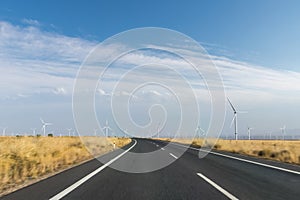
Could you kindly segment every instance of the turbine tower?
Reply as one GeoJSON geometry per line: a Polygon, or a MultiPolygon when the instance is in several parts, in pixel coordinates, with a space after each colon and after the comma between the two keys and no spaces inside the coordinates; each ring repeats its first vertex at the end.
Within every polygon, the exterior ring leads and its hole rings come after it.
{"type": "Polygon", "coordinates": [[[71,135],[72,128],[66,129],[68,130],[69,138],[71,135]]]}
{"type": "Polygon", "coordinates": [[[232,109],[234,114],[230,127],[232,127],[233,122],[234,124],[235,130],[234,135],[235,133],[235,140],[239,139],[238,138],[238,131],[237,118],[237,114],[240,113],[247,113],[243,111],[237,111],[229,99],[230,98],[227,98],[230,105],[232,109]]]}
{"type": "Polygon", "coordinates": [[[97,129],[95,127],[94,132],[94,136],[97,136],[97,129]]]}
{"type": "Polygon", "coordinates": [[[251,130],[254,128],[249,127],[247,128],[248,132],[248,140],[251,140],[251,130]]]}
{"type": "Polygon", "coordinates": [[[5,136],[6,135],[6,131],[7,127],[4,127],[2,132],[2,136],[5,136]]]}
{"type": "Polygon", "coordinates": [[[31,128],[31,129],[33,132],[33,136],[37,135],[36,134],[36,128],[31,128]]]}
{"type": "Polygon", "coordinates": [[[285,125],[281,128],[280,128],[282,132],[282,135],[284,141],[285,139],[286,129],[286,125],[285,125]]]}
{"type": "Polygon", "coordinates": [[[159,139],[160,128],[160,124],[159,122],[157,129],[157,136],[159,139]]]}
{"type": "Polygon", "coordinates": [[[112,130],[109,126],[108,122],[106,119],[106,123],[104,127],[103,128],[104,132],[105,130],[105,135],[107,138],[110,130],[112,131],[112,130]]]}
{"type": "Polygon", "coordinates": [[[42,128],[44,136],[46,136],[46,127],[50,125],[52,125],[52,123],[43,122],[45,121],[41,118],[40,119],[40,120],[42,124],[42,128]]]}

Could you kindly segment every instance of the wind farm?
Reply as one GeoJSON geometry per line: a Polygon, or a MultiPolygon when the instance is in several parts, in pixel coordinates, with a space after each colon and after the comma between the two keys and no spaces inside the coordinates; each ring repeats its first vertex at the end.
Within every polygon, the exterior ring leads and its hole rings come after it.
{"type": "Polygon", "coordinates": [[[46,136],[46,127],[52,125],[52,123],[43,122],[45,121],[41,118],[40,119],[40,120],[42,124],[43,136],[46,136]]]}
{"type": "Polygon", "coordinates": [[[169,1],[98,1],[53,1],[45,0],[38,3],[30,2],[0,1],[0,200],[60,200],[64,199],[79,200],[171,200],[175,199],[208,200],[299,200],[300,196],[300,44],[300,1],[169,1]]]}

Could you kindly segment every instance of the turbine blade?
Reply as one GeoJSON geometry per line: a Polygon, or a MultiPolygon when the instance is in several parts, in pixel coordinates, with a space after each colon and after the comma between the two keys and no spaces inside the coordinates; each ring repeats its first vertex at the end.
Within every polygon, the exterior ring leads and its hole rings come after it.
{"type": "Polygon", "coordinates": [[[248,113],[248,111],[237,111],[237,113],[244,114],[244,113],[248,113]]]}
{"type": "Polygon", "coordinates": [[[43,119],[41,117],[40,120],[43,124],[45,123],[43,119]]]}
{"type": "Polygon", "coordinates": [[[231,102],[227,96],[227,98],[229,103],[234,112],[236,112],[236,110],[231,102]]]}

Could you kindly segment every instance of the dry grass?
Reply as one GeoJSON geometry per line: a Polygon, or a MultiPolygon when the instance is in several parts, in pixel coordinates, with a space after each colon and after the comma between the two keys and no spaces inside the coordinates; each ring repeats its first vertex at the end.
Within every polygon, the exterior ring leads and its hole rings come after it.
{"type": "MultiPolygon", "coordinates": [[[[201,146],[205,146],[209,147],[213,146],[214,149],[235,153],[238,153],[252,156],[265,158],[278,161],[295,164],[300,164],[300,141],[293,141],[271,140],[225,140],[221,139],[217,140],[209,140],[205,141],[202,139],[190,140],[192,139],[175,139],[171,141],[187,144],[192,144],[199,147],[201,146]]],[[[170,139],[161,138],[161,140],[166,140],[170,141],[170,139]]]]}
{"type": "Polygon", "coordinates": [[[83,137],[84,143],[77,137],[0,137],[0,193],[31,180],[37,179],[42,176],[60,171],[76,164],[92,158],[93,157],[90,152],[94,155],[100,155],[112,150],[113,150],[113,146],[111,142],[115,142],[116,147],[121,147],[131,142],[131,140],[127,138],[110,138],[109,141],[104,138],[88,137],[83,137]],[[84,146],[88,146],[89,152],[84,146]]]}

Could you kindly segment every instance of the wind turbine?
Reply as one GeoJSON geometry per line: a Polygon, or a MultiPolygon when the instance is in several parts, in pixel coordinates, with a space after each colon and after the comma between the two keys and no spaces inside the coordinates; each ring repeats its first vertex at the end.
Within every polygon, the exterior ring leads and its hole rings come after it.
{"type": "Polygon", "coordinates": [[[2,133],[3,137],[4,136],[6,135],[6,131],[7,127],[4,127],[2,133]]]}
{"type": "Polygon", "coordinates": [[[69,134],[69,138],[71,135],[72,128],[68,128],[70,129],[67,129],[69,134]]]}
{"type": "Polygon", "coordinates": [[[50,125],[52,125],[52,123],[43,122],[45,121],[41,118],[40,119],[40,120],[42,124],[42,128],[44,136],[46,136],[46,127],[50,125]]]}
{"type": "Polygon", "coordinates": [[[31,129],[33,132],[33,136],[37,135],[36,134],[36,128],[31,128],[31,129]]]}
{"type": "Polygon", "coordinates": [[[196,129],[196,133],[199,137],[200,139],[200,133],[203,137],[205,134],[205,132],[199,125],[196,129]],[[201,133],[202,131],[202,135],[201,133]]]}
{"type": "Polygon", "coordinates": [[[157,129],[157,137],[159,138],[160,127],[160,123],[159,122],[157,129]]]}
{"type": "Polygon", "coordinates": [[[230,98],[227,98],[230,105],[232,109],[234,114],[230,127],[231,127],[234,122],[235,130],[235,134],[234,132],[235,136],[235,140],[239,139],[238,138],[238,133],[237,118],[237,114],[240,113],[247,113],[243,111],[237,111],[229,99],[230,98]]]}
{"type": "Polygon", "coordinates": [[[97,129],[95,127],[94,132],[94,136],[97,136],[97,129]]]}
{"type": "Polygon", "coordinates": [[[248,132],[248,140],[251,140],[251,130],[254,128],[249,127],[247,128],[248,132]]]}
{"type": "Polygon", "coordinates": [[[109,130],[113,131],[112,130],[109,126],[108,122],[106,119],[106,123],[104,127],[103,128],[104,132],[105,130],[105,136],[108,137],[109,131],[109,130]]]}
{"type": "Polygon", "coordinates": [[[285,124],[282,128],[280,128],[282,132],[283,140],[285,140],[286,126],[285,124]]]}

